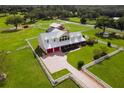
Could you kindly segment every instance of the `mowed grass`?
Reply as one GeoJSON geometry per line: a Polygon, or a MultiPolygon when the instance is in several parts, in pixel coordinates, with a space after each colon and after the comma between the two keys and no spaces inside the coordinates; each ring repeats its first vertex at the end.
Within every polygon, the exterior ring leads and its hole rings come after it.
{"type": "Polygon", "coordinates": [[[11,32],[7,32],[0,30],[0,42],[1,40],[0,45],[0,50],[13,50],[19,47],[21,47],[25,45],[26,45],[25,39],[30,38],[36,36],[38,36],[40,33],[45,32],[46,25],[48,27],[50,23],[54,22],[51,20],[48,21],[39,21],[32,26],[32,27],[25,29],[15,32],[9,31],[11,32]]]}
{"type": "Polygon", "coordinates": [[[106,60],[101,63],[98,64],[90,68],[89,67],[89,71],[90,71],[99,77],[107,83],[113,87],[118,88],[123,88],[124,86],[124,52],[122,52],[118,54],[109,59],[106,60]]]}
{"type": "Polygon", "coordinates": [[[64,70],[61,70],[52,74],[53,78],[56,79],[61,77],[65,75],[71,73],[66,69],[62,69],[64,70]]]}
{"type": "Polygon", "coordinates": [[[76,17],[71,17],[70,16],[69,21],[80,23],[80,18],[76,17]]]}
{"type": "MultiPolygon", "coordinates": [[[[5,62],[4,61],[4,66],[6,67],[5,71],[7,74],[7,78],[5,82],[1,83],[0,82],[0,87],[19,88],[40,88],[38,87],[45,88],[50,88],[52,87],[51,84],[47,78],[45,74],[39,65],[30,48],[26,48],[26,49],[15,52],[12,53],[7,55],[7,58],[5,62]]],[[[57,86],[55,87],[68,87],[66,88],[79,87],[71,80],[67,80],[57,86]]]]}
{"type": "Polygon", "coordinates": [[[107,52],[109,53],[115,50],[114,48],[110,48],[106,46],[108,45],[98,44],[100,43],[96,44],[93,46],[87,46],[89,45],[82,47],[82,48],[78,50],[73,52],[69,52],[67,55],[67,59],[70,64],[76,68],[78,67],[78,63],[79,61],[83,61],[84,63],[85,64],[86,64],[94,60],[93,58],[94,54],[94,49],[100,49],[100,47],[107,47],[108,51],[107,52]]]}
{"type": "Polygon", "coordinates": [[[7,55],[7,59],[5,63],[4,64],[5,68],[6,66],[7,80],[2,84],[0,84],[0,87],[14,87],[12,88],[17,87],[15,88],[20,87],[24,87],[22,88],[29,87],[51,87],[50,83],[47,79],[47,78],[44,73],[40,67],[31,50],[29,49],[23,49],[25,50],[21,50],[17,52],[13,52],[13,53],[7,55]]]}
{"type": "MultiPolygon", "coordinates": [[[[72,17],[68,19],[70,20],[68,21],[77,22],[75,23],[80,23],[80,18],[78,17],[72,17]]],[[[87,20],[86,23],[87,24],[91,25],[95,25],[96,24],[96,20],[92,19],[85,19],[87,20]]]]}
{"type": "Polygon", "coordinates": [[[5,24],[6,20],[7,17],[0,17],[0,30],[3,30],[14,26],[11,25],[7,25],[5,24]]]}

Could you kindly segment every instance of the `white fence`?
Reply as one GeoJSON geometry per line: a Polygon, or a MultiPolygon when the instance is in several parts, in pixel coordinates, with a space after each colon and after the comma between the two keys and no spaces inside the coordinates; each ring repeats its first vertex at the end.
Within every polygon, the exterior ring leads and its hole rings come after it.
{"type": "MultiPolygon", "coordinates": [[[[53,87],[54,86],[55,86],[67,79],[69,79],[69,78],[73,80],[71,77],[72,74],[70,73],[67,74],[55,80],[54,80],[46,66],[44,65],[43,60],[42,58],[37,55],[34,49],[28,40],[32,40],[30,39],[26,39],[26,41],[30,47],[37,59],[40,65],[47,76],[53,87]]],[[[75,82],[78,86],[79,86],[77,82],[75,82]]]]}
{"type": "Polygon", "coordinates": [[[115,51],[104,56],[99,58],[99,59],[93,61],[83,66],[82,69],[86,69],[94,65],[103,61],[108,58],[109,58],[118,53],[124,50],[123,48],[118,48],[120,49],[116,50],[115,51]]]}

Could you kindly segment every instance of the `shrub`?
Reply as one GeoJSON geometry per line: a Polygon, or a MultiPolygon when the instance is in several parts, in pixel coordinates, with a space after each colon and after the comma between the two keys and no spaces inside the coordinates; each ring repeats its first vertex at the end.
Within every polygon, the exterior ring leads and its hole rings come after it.
{"type": "Polygon", "coordinates": [[[87,41],[87,44],[93,46],[94,44],[95,42],[96,44],[96,39],[94,37],[90,37],[87,41]]]}
{"type": "Polygon", "coordinates": [[[94,51],[94,56],[93,57],[95,60],[103,56],[107,55],[108,48],[104,46],[101,46],[100,49],[94,49],[93,53],[94,51]]]}
{"type": "Polygon", "coordinates": [[[86,20],[87,21],[85,18],[81,18],[80,21],[81,24],[86,24],[86,20]]]}
{"type": "Polygon", "coordinates": [[[78,64],[78,70],[81,70],[81,68],[84,64],[84,62],[83,61],[79,61],[78,64]]]}
{"type": "Polygon", "coordinates": [[[107,42],[107,46],[110,47],[111,47],[111,42],[107,42]]]}

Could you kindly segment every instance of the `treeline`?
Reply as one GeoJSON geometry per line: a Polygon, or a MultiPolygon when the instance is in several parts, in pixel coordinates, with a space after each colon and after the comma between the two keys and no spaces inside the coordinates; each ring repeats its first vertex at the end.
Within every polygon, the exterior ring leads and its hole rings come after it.
{"type": "Polygon", "coordinates": [[[80,17],[81,19],[81,23],[86,23],[86,19],[95,19],[96,21],[95,27],[98,27],[103,29],[104,31],[106,27],[114,28],[122,30],[120,31],[124,30],[124,6],[0,6],[0,14],[3,16],[5,16],[9,14],[14,15],[9,17],[6,20],[6,24],[12,24],[17,28],[19,24],[26,24],[30,22],[33,23],[37,21],[39,19],[58,19],[56,18],[64,19],[68,19],[70,17],[80,17]],[[119,17],[119,19],[118,20],[114,20],[113,17],[119,17]]]}
{"type": "Polygon", "coordinates": [[[9,13],[13,14],[19,12],[21,12],[23,14],[32,16],[32,18],[34,17],[38,19],[43,18],[55,18],[55,17],[59,18],[74,17],[82,17],[82,16],[86,18],[96,18],[100,16],[118,17],[122,17],[124,14],[124,6],[0,6],[0,13],[4,13],[5,14],[9,13]]]}

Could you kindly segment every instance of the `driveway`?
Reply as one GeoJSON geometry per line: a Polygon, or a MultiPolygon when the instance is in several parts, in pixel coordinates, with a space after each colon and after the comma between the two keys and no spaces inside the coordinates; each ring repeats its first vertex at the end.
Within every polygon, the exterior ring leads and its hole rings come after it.
{"type": "Polygon", "coordinates": [[[101,86],[98,82],[97,83],[95,79],[90,77],[85,73],[81,71],[79,71],[67,62],[67,56],[64,54],[60,52],[55,52],[57,53],[52,53],[48,55],[43,57],[44,63],[48,69],[50,73],[54,73],[59,71],[63,69],[66,69],[71,72],[74,77],[75,77],[76,81],[78,81],[83,87],[85,84],[86,87],[91,88],[101,88],[104,86],[101,86]]]}
{"type": "Polygon", "coordinates": [[[60,52],[55,52],[57,53],[52,53],[48,55],[43,57],[43,59],[44,63],[51,74],[57,72],[66,68],[65,63],[66,62],[67,62],[64,54],[60,52]]]}

